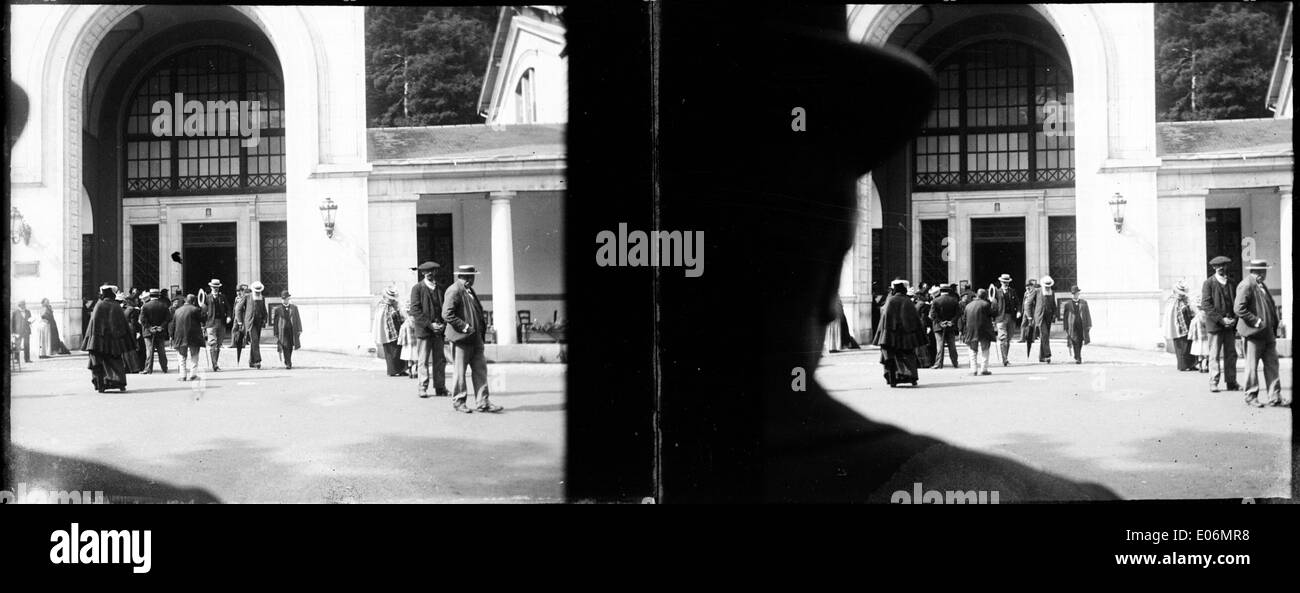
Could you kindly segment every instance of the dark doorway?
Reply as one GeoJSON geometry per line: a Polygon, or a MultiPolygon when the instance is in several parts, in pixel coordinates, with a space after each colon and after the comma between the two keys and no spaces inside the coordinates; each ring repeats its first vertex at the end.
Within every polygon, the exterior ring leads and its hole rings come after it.
{"type": "Polygon", "coordinates": [[[229,296],[238,285],[237,274],[236,222],[183,224],[183,286],[186,294],[196,294],[207,287],[210,280],[219,279],[222,283],[222,292],[229,296]]]}
{"type": "Polygon", "coordinates": [[[426,214],[417,216],[417,254],[419,262],[432,261],[441,266],[435,277],[439,286],[446,287],[451,285],[456,264],[454,258],[452,224],[452,214],[426,214]]]}
{"type": "Polygon", "coordinates": [[[1013,287],[1025,286],[1025,223],[1023,218],[1014,218],[979,218],[971,220],[971,239],[972,275],[969,280],[973,289],[986,288],[991,284],[998,284],[997,279],[1002,273],[1011,274],[1013,287]]]}
{"type": "Polygon", "coordinates": [[[1213,270],[1207,262],[1217,256],[1224,256],[1233,260],[1227,270],[1229,277],[1239,280],[1243,278],[1243,263],[1241,259],[1241,208],[1206,209],[1206,275],[1213,275],[1213,270]]]}

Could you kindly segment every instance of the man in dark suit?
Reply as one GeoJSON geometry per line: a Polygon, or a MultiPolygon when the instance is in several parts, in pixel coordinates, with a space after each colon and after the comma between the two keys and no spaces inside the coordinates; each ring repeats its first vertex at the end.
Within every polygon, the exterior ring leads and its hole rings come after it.
{"type": "Polygon", "coordinates": [[[21,350],[25,362],[31,363],[29,348],[31,329],[30,319],[31,313],[26,307],[25,301],[19,301],[17,304],[17,309],[11,313],[10,327],[11,335],[18,336],[18,342],[17,347],[21,350]]]}
{"type": "Polygon", "coordinates": [[[1015,330],[1020,318],[1020,297],[1011,286],[1013,278],[1008,274],[1000,274],[998,279],[1000,286],[990,286],[989,291],[990,301],[993,307],[995,316],[995,326],[999,348],[1000,360],[1005,367],[1009,365],[1010,336],[1015,330]]]}
{"type": "Polygon", "coordinates": [[[1081,351],[1083,345],[1090,343],[1090,336],[1091,320],[1089,306],[1085,299],[1080,298],[1080,288],[1075,284],[1071,289],[1072,298],[1064,301],[1061,306],[1061,314],[1069,348],[1077,364],[1081,364],[1081,351]]]}
{"type": "Polygon", "coordinates": [[[198,371],[199,367],[198,358],[200,348],[204,345],[204,313],[197,305],[197,298],[192,294],[186,296],[184,304],[177,308],[173,316],[169,333],[172,337],[172,346],[178,351],[181,362],[181,374],[180,381],[198,380],[198,371]]]}
{"type": "Polygon", "coordinates": [[[1226,271],[1232,260],[1223,256],[1217,256],[1209,262],[1215,273],[1203,281],[1200,307],[1204,314],[1206,329],[1209,333],[1209,361],[1211,377],[1211,392],[1219,392],[1219,379],[1222,374],[1227,391],[1241,390],[1236,375],[1237,354],[1236,349],[1236,320],[1234,311],[1235,289],[1226,271]]]}
{"type": "Polygon", "coordinates": [[[990,375],[988,368],[990,343],[997,337],[993,324],[994,312],[985,289],[980,289],[966,306],[964,310],[963,342],[971,348],[971,365],[972,375],[990,375]]]}
{"type": "Polygon", "coordinates": [[[952,285],[945,284],[940,286],[940,294],[931,304],[929,315],[933,330],[936,348],[935,362],[931,369],[943,369],[944,349],[946,347],[954,368],[958,367],[958,355],[955,343],[958,327],[958,319],[962,313],[958,300],[953,294],[952,285]]]}
{"type": "Polygon", "coordinates": [[[274,309],[271,316],[271,323],[276,341],[278,350],[281,354],[286,369],[292,369],[292,359],[293,351],[301,348],[300,335],[303,327],[298,307],[290,302],[291,294],[285,289],[281,294],[281,306],[274,309]]]}
{"type": "Polygon", "coordinates": [[[447,362],[444,352],[444,342],[443,299],[445,291],[438,288],[435,277],[441,265],[428,260],[416,268],[424,277],[412,287],[409,302],[410,314],[413,321],[413,331],[416,342],[416,363],[418,379],[418,395],[422,398],[430,397],[429,389],[431,378],[435,396],[442,397],[451,395],[446,386],[445,370],[447,362]]]}
{"type": "Polygon", "coordinates": [[[1032,322],[1035,328],[1035,332],[1040,340],[1040,347],[1039,362],[1044,362],[1050,364],[1052,355],[1050,344],[1051,327],[1056,320],[1058,312],[1056,297],[1053,287],[1055,281],[1049,276],[1044,276],[1040,282],[1040,289],[1032,296],[1033,304],[1026,302],[1026,309],[1033,311],[1032,322]]]}
{"type": "Polygon", "coordinates": [[[167,374],[167,366],[166,343],[168,336],[168,329],[172,316],[169,306],[165,299],[161,298],[161,291],[155,288],[149,291],[149,301],[144,304],[140,313],[141,333],[145,341],[146,349],[145,367],[141,374],[151,374],[156,354],[162,374],[167,374]]]}
{"type": "Polygon", "coordinates": [[[218,279],[212,279],[209,284],[210,292],[203,294],[201,306],[204,314],[205,331],[211,364],[213,372],[220,371],[219,361],[220,349],[225,338],[226,328],[231,320],[231,310],[229,302],[221,292],[222,282],[218,279]]]}
{"type": "Polygon", "coordinates": [[[1248,276],[1238,285],[1234,302],[1234,311],[1237,317],[1237,331],[1246,341],[1246,373],[1245,400],[1247,404],[1259,407],[1267,405],[1289,407],[1291,402],[1282,400],[1276,339],[1279,325],[1278,311],[1265,283],[1269,264],[1263,260],[1252,260],[1247,267],[1248,276]],[[1257,397],[1260,390],[1258,379],[1258,366],[1261,359],[1263,363],[1268,402],[1260,402],[1257,397]]]}
{"type": "Polygon", "coordinates": [[[447,339],[453,342],[455,349],[453,407],[457,411],[468,413],[472,411],[500,413],[502,407],[490,404],[489,397],[485,351],[486,317],[481,304],[472,287],[478,272],[473,265],[462,265],[457,268],[455,283],[446,290],[443,306],[443,318],[447,325],[446,329],[447,339]],[[473,411],[467,406],[468,390],[465,372],[466,365],[470,367],[476,395],[476,404],[473,411]]]}

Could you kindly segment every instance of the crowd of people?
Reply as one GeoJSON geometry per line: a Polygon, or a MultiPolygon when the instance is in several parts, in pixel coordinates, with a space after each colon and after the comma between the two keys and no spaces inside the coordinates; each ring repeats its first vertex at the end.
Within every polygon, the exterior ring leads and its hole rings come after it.
{"type": "Polygon", "coordinates": [[[388,376],[409,377],[417,381],[419,398],[451,397],[454,410],[465,413],[479,412],[496,413],[504,409],[490,402],[485,351],[487,326],[486,313],[473,288],[478,272],[473,265],[457,266],[454,283],[446,287],[439,286],[435,277],[441,265],[428,260],[412,270],[420,272],[421,279],[413,286],[405,306],[399,302],[397,291],[390,287],[380,296],[374,328],[375,341],[384,355],[388,376]],[[445,372],[448,359],[446,348],[451,344],[454,388],[447,390],[445,372]],[[476,400],[471,408],[468,401],[471,381],[476,400]]]}
{"type": "Polygon", "coordinates": [[[1082,347],[1090,342],[1091,317],[1086,299],[1081,299],[1079,286],[1071,287],[1071,298],[1058,305],[1053,279],[1047,275],[1039,281],[1030,280],[1024,294],[1019,294],[1010,286],[1014,278],[1003,273],[994,284],[976,290],[967,282],[914,287],[900,277],[891,282],[891,290],[883,305],[873,343],[881,348],[885,379],[893,387],[903,383],[918,384],[920,368],[942,369],[947,358],[955,369],[959,367],[958,339],[967,346],[971,373],[975,376],[990,375],[991,346],[996,342],[998,359],[1004,367],[1011,364],[1010,352],[1012,335],[1019,335],[1019,342],[1025,343],[1027,358],[1035,341],[1039,343],[1038,362],[1050,364],[1052,356],[1050,342],[1053,323],[1063,321],[1071,356],[1077,364],[1082,364],[1082,347]]]}
{"type": "Polygon", "coordinates": [[[249,348],[248,366],[255,369],[261,369],[260,337],[267,324],[273,328],[276,346],[286,369],[293,369],[292,352],[300,348],[301,316],[288,291],[281,291],[281,304],[267,311],[262,282],[239,286],[233,307],[221,291],[222,282],[212,278],[207,291],[186,295],[169,295],[165,289],[121,291],[116,285],[106,284],[100,287],[100,297],[87,314],[82,347],[89,355],[88,367],[92,372],[92,383],[98,392],[114,389],[126,390],[128,374],[152,374],[155,360],[161,373],[168,373],[168,346],[176,350],[180,365],[180,381],[198,380],[201,365],[199,350],[206,347],[208,368],[214,372],[220,372],[220,352],[228,333],[239,361],[243,348],[249,348]]]}
{"type": "Polygon", "coordinates": [[[1163,325],[1167,351],[1174,353],[1177,370],[1209,374],[1210,392],[1221,392],[1220,384],[1228,391],[1243,391],[1236,374],[1237,359],[1244,353],[1246,377],[1244,392],[1246,404],[1257,407],[1273,406],[1290,407],[1290,402],[1282,399],[1276,340],[1281,332],[1278,309],[1265,283],[1270,266],[1265,260],[1252,260],[1246,265],[1247,277],[1234,283],[1226,271],[1233,260],[1224,256],[1217,256],[1208,262],[1215,272],[1203,281],[1199,295],[1192,295],[1185,280],[1176,281],[1164,311],[1163,325]],[[1262,362],[1265,383],[1260,384],[1258,376],[1262,362]],[[1265,401],[1260,400],[1260,390],[1265,391],[1265,401]]]}
{"type": "MultiPolygon", "coordinates": [[[[1003,273],[995,284],[974,291],[966,280],[956,284],[912,287],[906,279],[895,278],[883,304],[872,343],[880,347],[885,379],[892,388],[903,383],[918,384],[920,368],[943,369],[946,357],[953,367],[959,367],[958,340],[967,345],[971,375],[989,375],[990,346],[996,341],[998,359],[1004,367],[1010,365],[1010,339],[1017,333],[1029,359],[1036,340],[1039,344],[1038,363],[1052,363],[1051,341],[1054,324],[1061,321],[1071,358],[1077,365],[1083,362],[1083,346],[1089,344],[1092,322],[1089,307],[1077,285],[1071,286],[1069,298],[1057,298],[1053,278],[1030,279],[1022,295],[1011,288],[1012,276],[1003,273]]],[[[1242,391],[1235,372],[1240,349],[1246,359],[1245,401],[1248,405],[1290,407],[1290,402],[1281,398],[1276,340],[1280,333],[1280,314],[1265,283],[1269,266],[1264,260],[1253,260],[1247,264],[1248,277],[1235,284],[1226,274],[1230,259],[1219,255],[1209,262],[1215,272],[1203,282],[1199,296],[1193,299],[1185,282],[1176,282],[1163,315],[1167,350],[1174,352],[1178,370],[1210,373],[1210,391],[1220,392],[1220,378],[1228,391],[1242,391]],[[1257,377],[1262,362],[1264,378],[1262,385],[1257,377]]]]}

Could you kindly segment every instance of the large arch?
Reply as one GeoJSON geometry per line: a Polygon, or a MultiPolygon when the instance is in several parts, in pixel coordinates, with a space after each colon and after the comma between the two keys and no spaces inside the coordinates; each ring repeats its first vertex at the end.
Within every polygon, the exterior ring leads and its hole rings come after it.
{"type": "MultiPolygon", "coordinates": [[[[63,249],[63,297],[69,303],[80,301],[83,287],[81,275],[82,181],[84,162],[82,131],[87,114],[85,96],[94,89],[84,89],[91,58],[110,30],[143,5],[111,5],[107,6],[72,6],[61,18],[55,30],[62,34],[53,39],[45,62],[44,97],[62,97],[61,109],[43,110],[43,121],[61,122],[63,146],[59,175],[62,179],[64,232],[63,249]],[[67,61],[60,67],[56,62],[64,55],[67,61]]],[[[310,57],[295,62],[293,68],[284,68],[285,104],[314,105],[316,126],[304,126],[300,132],[311,136],[304,144],[311,152],[296,159],[300,167],[319,161],[320,141],[327,137],[321,132],[329,127],[318,115],[328,106],[321,106],[317,88],[328,88],[327,72],[321,66],[323,58],[314,32],[297,7],[230,6],[249,20],[269,39],[278,55],[310,57]]]]}

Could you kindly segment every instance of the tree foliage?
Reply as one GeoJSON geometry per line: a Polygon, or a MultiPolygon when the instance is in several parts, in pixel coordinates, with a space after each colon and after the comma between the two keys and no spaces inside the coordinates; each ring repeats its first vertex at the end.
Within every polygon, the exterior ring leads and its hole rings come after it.
{"type": "Polygon", "coordinates": [[[1187,3],[1159,3],[1155,5],[1156,43],[1155,54],[1157,117],[1159,121],[1181,121],[1273,117],[1264,104],[1276,56],[1287,5],[1279,2],[1217,3],[1187,3]],[[1196,109],[1192,109],[1192,63],[1191,54],[1195,51],[1196,109]]]}
{"type": "Polygon", "coordinates": [[[477,103],[488,61],[499,8],[487,6],[446,7],[395,6],[368,6],[366,10],[366,49],[367,119],[369,127],[421,126],[482,123],[477,103]]]}

